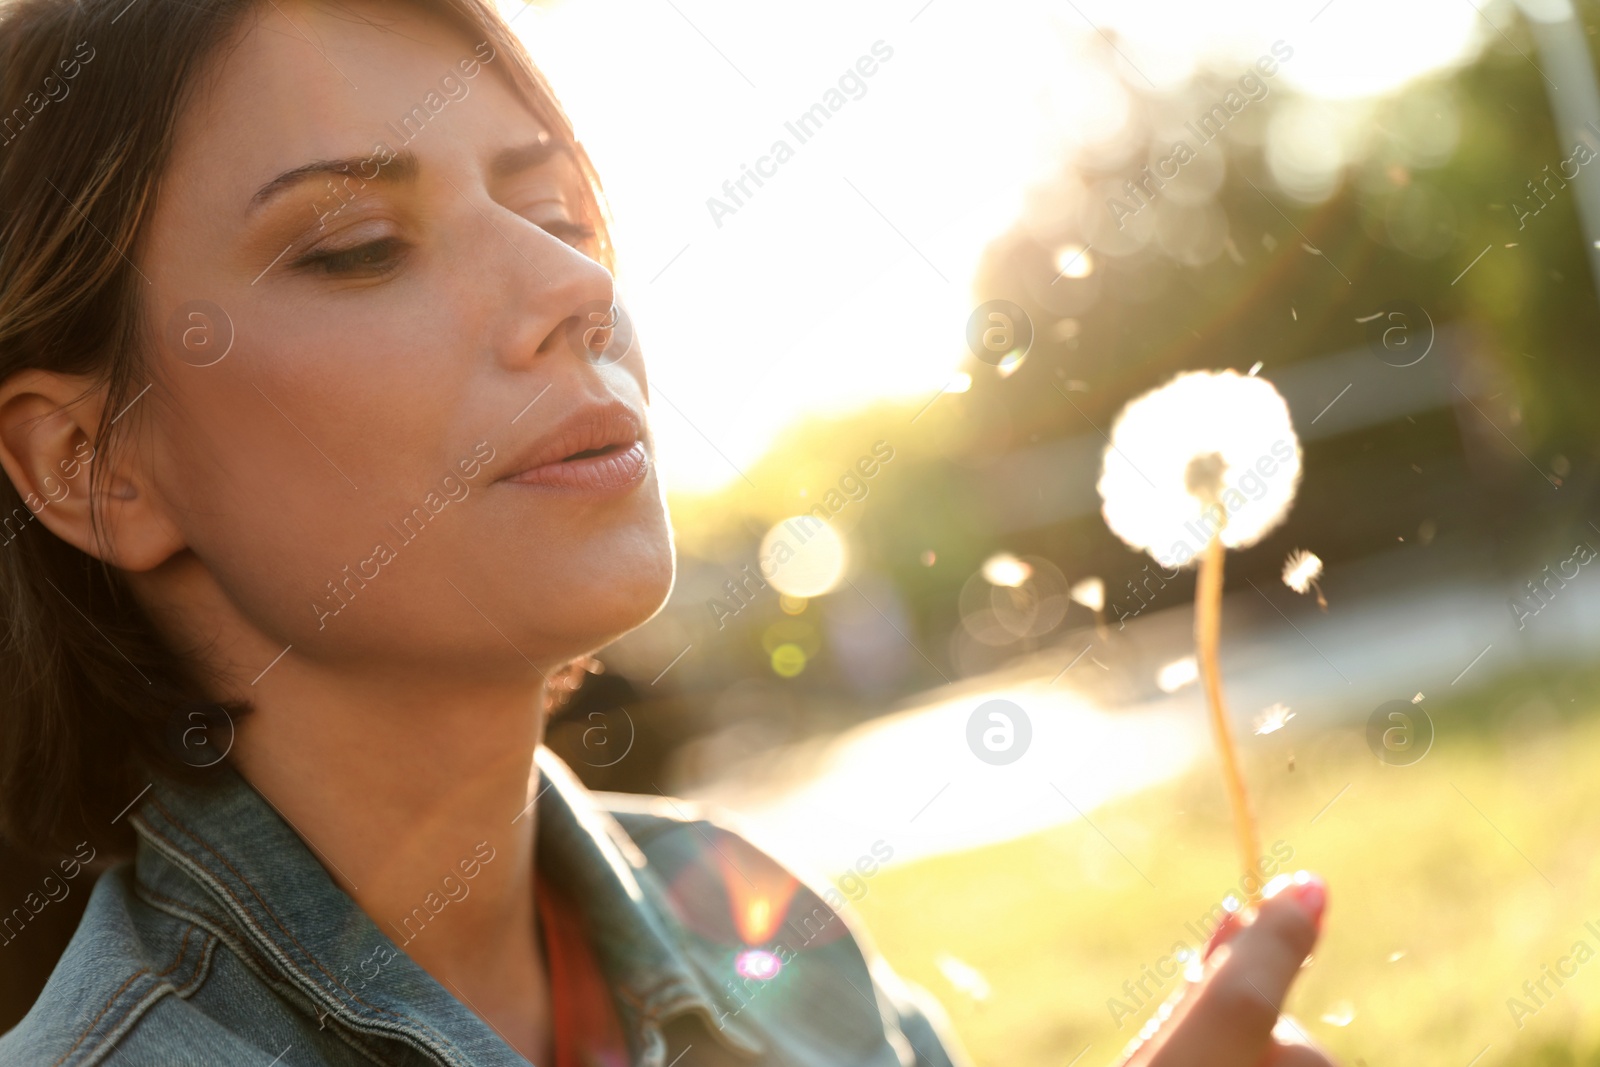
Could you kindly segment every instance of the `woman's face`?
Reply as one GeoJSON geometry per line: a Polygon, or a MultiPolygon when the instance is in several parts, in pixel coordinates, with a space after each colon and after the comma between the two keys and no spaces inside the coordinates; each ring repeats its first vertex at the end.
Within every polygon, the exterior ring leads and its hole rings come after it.
{"type": "Polygon", "coordinates": [[[508,85],[508,58],[406,6],[359,1],[331,6],[282,0],[260,8],[185,112],[138,262],[147,281],[157,387],[138,401],[139,445],[157,496],[195,558],[177,557],[175,589],[209,582],[211,607],[188,619],[169,597],[162,615],[190,637],[212,638],[225,614],[312,662],[526,673],[595,648],[647,619],[662,603],[673,579],[670,534],[644,419],[648,385],[636,347],[623,356],[621,331],[604,355],[584,359],[584,340],[602,348],[613,279],[591,256],[579,169],[557,133],[545,129],[508,85]]]}

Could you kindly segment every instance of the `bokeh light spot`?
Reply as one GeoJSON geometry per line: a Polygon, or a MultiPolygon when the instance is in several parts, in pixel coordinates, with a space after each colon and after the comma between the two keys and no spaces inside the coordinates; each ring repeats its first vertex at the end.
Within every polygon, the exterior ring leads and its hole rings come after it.
{"type": "Polygon", "coordinates": [[[807,655],[801,647],[792,643],[785,643],[775,648],[771,654],[771,667],[780,677],[789,678],[795,677],[803,671],[807,662],[807,655]]]}
{"type": "Polygon", "coordinates": [[[763,574],[779,593],[796,598],[810,598],[826,594],[838,585],[845,573],[847,554],[843,541],[830,525],[809,514],[789,518],[772,527],[762,540],[759,555],[763,574]]]}
{"type": "Polygon", "coordinates": [[[1073,279],[1081,279],[1089,276],[1095,268],[1095,262],[1092,253],[1081,244],[1070,244],[1061,248],[1057,253],[1056,262],[1057,271],[1063,277],[1073,279]]]}
{"type": "Polygon", "coordinates": [[[982,566],[983,577],[993,585],[1014,588],[1020,586],[1028,580],[1032,573],[1031,567],[1025,562],[1010,553],[999,553],[988,558],[982,566]]]}

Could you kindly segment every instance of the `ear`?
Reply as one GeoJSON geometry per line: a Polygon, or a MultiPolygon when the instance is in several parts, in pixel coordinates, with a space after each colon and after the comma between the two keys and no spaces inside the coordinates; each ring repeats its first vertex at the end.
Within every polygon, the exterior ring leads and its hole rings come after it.
{"type": "Polygon", "coordinates": [[[94,557],[126,571],[152,570],[185,546],[182,535],[163,508],[148,472],[141,467],[138,447],[124,447],[102,456],[97,435],[106,400],[106,389],[92,378],[26,369],[0,383],[0,465],[34,517],[54,535],[94,557]],[[101,536],[96,535],[91,516],[91,472],[95,464],[115,463],[111,469],[99,472],[95,505],[101,520],[101,536]]]}

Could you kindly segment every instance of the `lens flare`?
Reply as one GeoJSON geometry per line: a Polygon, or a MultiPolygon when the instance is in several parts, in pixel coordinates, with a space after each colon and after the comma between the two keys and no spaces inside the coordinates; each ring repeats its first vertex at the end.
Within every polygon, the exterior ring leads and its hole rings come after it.
{"type": "Polygon", "coordinates": [[[781,959],[773,953],[760,949],[750,949],[739,954],[735,960],[734,970],[742,977],[765,981],[776,977],[781,969],[782,963],[781,959]]]}

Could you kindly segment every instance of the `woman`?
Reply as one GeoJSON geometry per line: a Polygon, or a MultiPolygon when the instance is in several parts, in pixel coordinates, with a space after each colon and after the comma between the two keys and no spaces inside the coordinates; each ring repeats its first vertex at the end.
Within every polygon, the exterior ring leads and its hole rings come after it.
{"type": "MultiPolygon", "coordinates": [[[[679,805],[589,794],[538,745],[559,670],[650,618],[673,582],[672,544],[647,427],[645,368],[618,316],[596,180],[564,116],[508,29],[484,1],[20,0],[0,20],[0,463],[4,468],[5,693],[0,815],[10,840],[59,857],[62,879],[113,857],[134,859],[100,877],[78,931],[31,1014],[0,1042],[3,1064],[947,1064],[960,1060],[928,1009],[869,956],[829,907],[741,839],[679,805]],[[790,952],[745,946],[735,920],[778,908],[790,952]]],[[[1294,884],[1241,925],[1138,1063],[1324,1063],[1319,1055],[1272,1038],[1277,1006],[1315,938],[1320,883],[1294,884]]]]}

